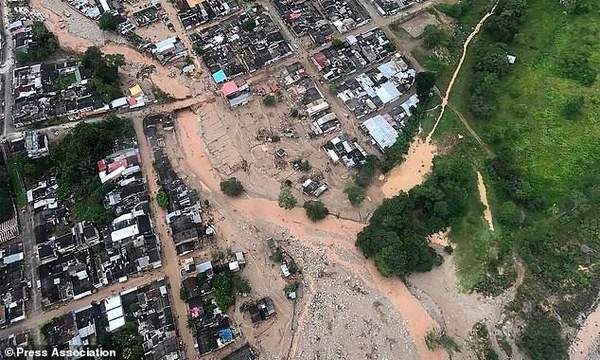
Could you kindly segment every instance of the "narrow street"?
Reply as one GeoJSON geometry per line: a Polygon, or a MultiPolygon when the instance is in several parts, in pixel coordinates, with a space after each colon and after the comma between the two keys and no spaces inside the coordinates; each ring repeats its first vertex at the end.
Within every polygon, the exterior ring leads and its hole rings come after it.
{"type": "Polygon", "coordinates": [[[163,272],[159,270],[150,273],[146,273],[140,276],[131,278],[127,281],[123,283],[118,283],[102,288],[95,293],[91,295],[78,300],[72,300],[60,306],[47,310],[38,309],[38,311],[30,313],[26,320],[17,323],[10,327],[0,330],[0,338],[8,337],[11,334],[34,329],[39,328],[46,323],[56,317],[89,305],[93,302],[98,302],[125,289],[141,286],[164,277],[163,272]]]}
{"type": "Polygon", "coordinates": [[[143,132],[143,123],[142,118],[137,118],[132,121],[138,141],[138,145],[143,165],[143,172],[146,178],[148,188],[151,199],[150,203],[154,221],[155,231],[161,240],[162,252],[162,264],[161,271],[165,274],[171,290],[171,299],[174,310],[174,315],[177,323],[177,327],[182,343],[183,341],[186,359],[194,359],[197,354],[194,345],[194,339],[191,330],[187,325],[187,305],[185,301],[180,298],[181,279],[179,263],[179,258],[166,221],[166,215],[164,210],[158,206],[157,202],[152,199],[159,189],[159,184],[157,176],[153,168],[152,150],[143,132]]]}

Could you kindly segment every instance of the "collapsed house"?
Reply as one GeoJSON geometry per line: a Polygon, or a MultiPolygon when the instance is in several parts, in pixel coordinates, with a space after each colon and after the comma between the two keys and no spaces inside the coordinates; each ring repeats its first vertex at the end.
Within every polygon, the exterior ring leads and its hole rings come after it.
{"type": "Polygon", "coordinates": [[[49,154],[49,145],[48,136],[42,132],[32,131],[24,131],[26,132],[12,134],[15,136],[9,139],[9,145],[12,153],[21,153],[32,159],[36,159],[44,157],[49,154]]]}
{"type": "Polygon", "coordinates": [[[206,241],[213,238],[215,231],[208,217],[204,213],[204,209],[197,191],[189,187],[174,170],[163,146],[162,141],[163,131],[169,131],[173,126],[173,120],[170,115],[159,114],[149,116],[144,119],[144,131],[154,154],[154,167],[158,175],[160,186],[169,200],[167,208],[166,221],[170,228],[177,252],[180,256],[204,245],[206,241]]]}
{"type": "Polygon", "coordinates": [[[336,164],[342,161],[346,167],[351,168],[365,163],[367,154],[359,144],[355,141],[347,140],[345,136],[342,134],[326,142],[323,147],[331,161],[336,164]]]}
{"type": "Polygon", "coordinates": [[[323,94],[318,88],[314,82],[306,73],[306,71],[300,63],[295,63],[285,67],[282,74],[283,84],[292,97],[302,115],[307,117],[310,122],[311,135],[317,136],[325,134],[333,131],[339,129],[340,123],[335,114],[331,109],[323,94]]]}

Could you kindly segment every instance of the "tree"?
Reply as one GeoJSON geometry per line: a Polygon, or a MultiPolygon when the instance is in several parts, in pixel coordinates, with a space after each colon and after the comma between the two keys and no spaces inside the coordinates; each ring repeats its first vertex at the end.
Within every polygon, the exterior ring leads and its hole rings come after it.
{"type": "Polygon", "coordinates": [[[312,167],[311,166],[308,160],[304,159],[300,161],[299,166],[299,170],[306,172],[310,171],[312,167]]]}
{"type": "Polygon", "coordinates": [[[499,222],[504,225],[510,228],[514,228],[518,226],[520,222],[520,215],[519,210],[514,202],[510,201],[505,201],[507,202],[502,203],[498,210],[496,217],[499,222]]]}
{"type": "Polygon", "coordinates": [[[569,119],[574,119],[579,117],[582,115],[584,106],[585,100],[583,96],[579,95],[580,96],[575,96],[568,99],[564,105],[561,111],[562,115],[569,119]]]}
{"type": "Polygon", "coordinates": [[[325,218],[329,213],[329,211],[320,200],[313,200],[311,201],[306,201],[303,206],[307,215],[309,219],[313,221],[317,221],[325,218]]]}
{"type": "Polygon", "coordinates": [[[59,46],[55,35],[46,28],[43,22],[38,21],[34,21],[32,25],[31,38],[31,42],[26,52],[22,51],[18,51],[16,54],[18,62],[41,61],[46,60],[58,50],[59,46]]]}
{"type": "Polygon", "coordinates": [[[161,208],[165,209],[169,206],[170,202],[170,200],[168,194],[161,188],[158,192],[156,198],[156,200],[158,204],[161,208]]]}
{"type": "Polygon", "coordinates": [[[270,95],[265,96],[263,100],[263,105],[267,107],[272,107],[276,105],[277,103],[277,98],[272,94],[268,94],[270,95]]]}
{"type": "Polygon", "coordinates": [[[87,49],[82,58],[82,66],[91,76],[91,86],[94,91],[100,95],[106,103],[117,97],[122,95],[119,84],[119,80],[118,69],[126,63],[123,54],[112,54],[104,55],[98,47],[92,46],[87,49]]]}
{"type": "Polygon", "coordinates": [[[368,258],[373,256],[380,252],[384,248],[390,245],[399,243],[401,242],[399,236],[392,230],[381,227],[373,227],[369,226],[365,228],[357,235],[356,246],[360,248],[364,255],[368,258]]]}
{"type": "Polygon", "coordinates": [[[536,315],[533,319],[529,320],[519,340],[518,344],[529,356],[533,360],[564,360],[568,359],[567,346],[561,335],[561,327],[559,322],[545,315],[536,315]]]}
{"type": "Polygon", "coordinates": [[[597,67],[591,62],[592,54],[588,47],[583,46],[579,46],[575,48],[570,48],[566,50],[559,60],[559,68],[563,77],[574,80],[581,84],[581,85],[590,86],[594,83],[597,77],[598,71],[597,67]]]}
{"type": "Polygon", "coordinates": [[[113,31],[117,30],[119,24],[123,22],[124,20],[120,15],[116,15],[111,12],[104,12],[100,18],[99,21],[99,25],[100,29],[107,31],[113,31]]]}
{"type": "Polygon", "coordinates": [[[444,46],[448,40],[447,34],[438,26],[430,24],[426,26],[422,34],[423,38],[423,43],[424,47],[428,49],[432,49],[439,46],[444,46]]]}
{"type": "Polygon", "coordinates": [[[357,183],[349,183],[344,190],[344,191],[347,195],[349,200],[352,205],[356,206],[361,204],[365,197],[364,189],[356,184],[357,183]]]}
{"type": "Polygon", "coordinates": [[[110,336],[112,345],[114,343],[114,347],[122,360],[140,360],[144,359],[143,339],[139,333],[136,323],[127,321],[124,327],[110,336]]]}
{"type": "Polygon", "coordinates": [[[244,188],[240,181],[235,178],[236,177],[232,177],[220,182],[220,187],[222,191],[222,192],[229,196],[234,197],[236,197],[242,194],[244,190],[244,188]]]}
{"type": "Polygon", "coordinates": [[[416,93],[420,101],[424,101],[430,97],[433,88],[435,84],[435,74],[431,72],[421,72],[416,75],[415,83],[416,81],[416,93]]]}
{"type": "Polygon", "coordinates": [[[214,298],[217,305],[222,311],[226,312],[229,308],[235,304],[236,294],[248,294],[251,290],[250,286],[247,280],[243,279],[239,275],[231,273],[221,273],[214,276],[211,281],[212,288],[214,289],[214,298]]]}
{"type": "Polygon", "coordinates": [[[369,186],[374,176],[379,163],[379,161],[376,156],[372,155],[367,155],[365,163],[358,166],[356,175],[355,176],[355,181],[358,186],[365,188],[369,186]]]}
{"type": "Polygon", "coordinates": [[[347,43],[344,41],[338,38],[334,38],[333,40],[332,38],[331,44],[334,49],[341,49],[345,47],[347,43]]]}
{"type": "Polygon", "coordinates": [[[281,188],[280,193],[278,198],[278,202],[279,206],[285,209],[293,209],[297,204],[297,200],[293,195],[289,186],[283,185],[281,188]]]}
{"type": "Polygon", "coordinates": [[[252,32],[255,28],[257,24],[256,23],[255,19],[251,17],[248,17],[242,24],[242,29],[247,32],[252,32]]]}

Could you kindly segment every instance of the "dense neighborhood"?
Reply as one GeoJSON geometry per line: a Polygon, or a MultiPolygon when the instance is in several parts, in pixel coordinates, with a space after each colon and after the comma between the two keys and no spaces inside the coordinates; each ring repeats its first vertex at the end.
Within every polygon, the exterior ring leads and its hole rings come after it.
{"type": "Polygon", "coordinates": [[[60,355],[60,359],[101,358],[167,360],[204,359],[242,360],[263,359],[595,359],[600,352],[598,297],[598,169],[596,128],[590,114],[597,108],[598,39],[597,8],[592,0],[248,0],[6,0],[0,6],[0,71],[2,100],[0,150],[0,358],[49,358],[33,350],[97,350],[106,353],[60,355]],[[537,34],[560,25],[566,30],[544,43],[537,34]],[[573,153],[555,153],[556,146],[573,153]]]}

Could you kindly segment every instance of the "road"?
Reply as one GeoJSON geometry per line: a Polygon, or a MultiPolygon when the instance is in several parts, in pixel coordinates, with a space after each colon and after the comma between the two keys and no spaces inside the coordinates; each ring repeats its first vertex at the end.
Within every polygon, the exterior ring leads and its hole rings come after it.
{"type": "Polygon", "coordinates": [[[14,57],[12,36],[8,29],[8,18],[6,5],[6,1],[0,1],[0,14],[2,29],[2,34],[4,41],[4,45],[2,51],[2,63],[0,66],[0,74],[2,77],[4,98],[3,115],[4,119],[3,124],[3,135],[5,136],[14,131],[12,120],[12,108],[13,104],[12,89],[12,81],[14,62],[14,57]]]}
{"type": "MultiPolygon", "coordinates": [[[[436,130],[439,123],[443,117],[445,110],[448,105],[453,86],[464,63],[469,46],[471,42],[479,32],[487,19],[492,16],[498,4],[498,0],[496,2],[489,12],[484,15],[466,39],[465,43],[463,45],[463,51],[459,62],[452,76],[443,98],[442,97],[441,109],[440,113],[431,131],[427,136],[426,141],[431,141],[432,137],[436,130]]],[[[472,135],[473,133],[477,139],[481,140],[479,136],[474,131],[469,125],[468,127],[472,135]]],[[[466,123],[464,118],[460,120],[464,123],[466,123]]]]}
{"type": "Polygon", "coordinates": [[[102,288],[95,293],[91,295],[78,300],[72,300],[62,306],[49,310],[40,310],[31,313],[27,319],[7,328],[0,330],[0,338],[5,338],[14,333],[18,333],[27,330],[32,330],[40,327],[51,320],[56,317],[87,306],[94,302],[98,302],[125,289],[132,288],[138,286],[142,286],[151,282],[164,278],[164,274],[160,271],[154,271],[156,272],[146,273],[140,276],[131,278],[127,281],[123,283],[118,283],[102,288]]]}
{"type": "MultiPolygon", "coordinates": [[[[170,286],[171,292],[171,299],[178,331],[181,340],[184,344],[184,351],[186,355],[186,359],[192,359],[196,357],[197,352],[194,346],[195,341],[191,330],[187,325],[187,315],[188,311],[186,302],[180,298],[181,278],[179,259],[174,243],[171,237],[169,228],[166,222],[166,215],[164,209],[160,208],[155,200],[150,202],[156,232],[161,240],[162,254],[162,265],[161,270],[166,276],[170,286]]],[[[139,119],[135,119],[133,123],[138,141],[138,145],[143,165],[143,172],[146,178],[150,194],[156,194],[159,190],[159,180],[152,166],[153,160],[152,150],[147,139],[144,134],[143,129],[143,122],[139,119]]]]}

